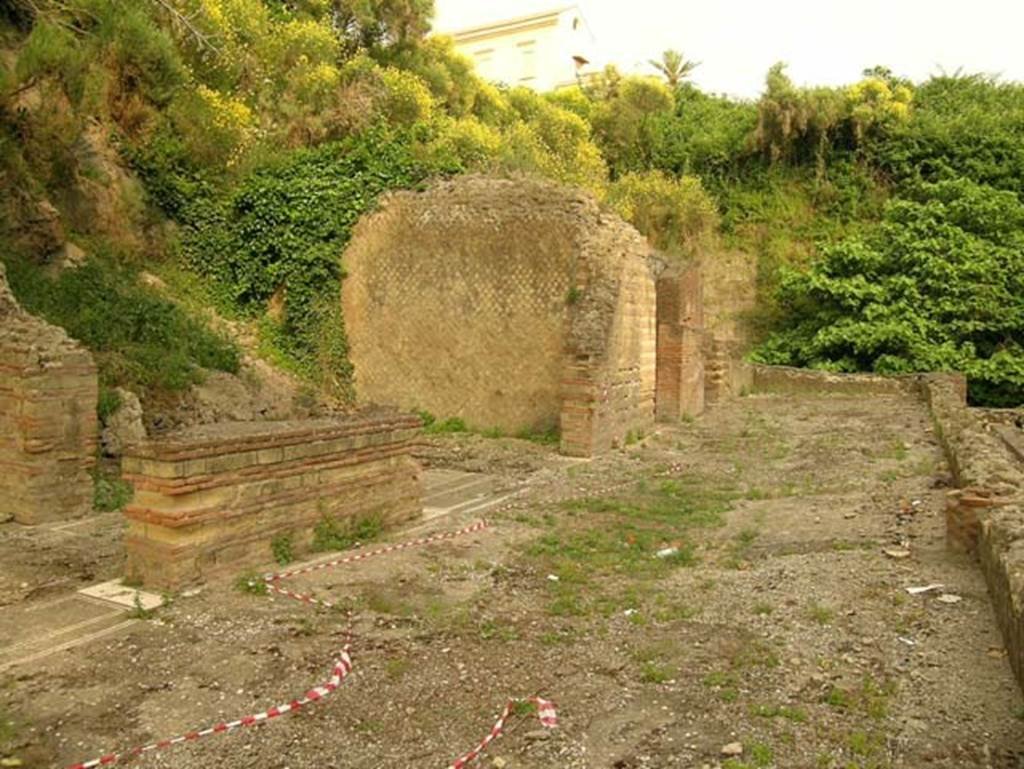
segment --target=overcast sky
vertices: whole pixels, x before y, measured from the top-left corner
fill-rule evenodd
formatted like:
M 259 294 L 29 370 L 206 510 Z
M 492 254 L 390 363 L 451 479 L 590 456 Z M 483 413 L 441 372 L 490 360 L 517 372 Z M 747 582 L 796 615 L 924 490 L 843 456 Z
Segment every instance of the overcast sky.
M 855 81 L 865 67 L 883 63 L 899 74 L 919 81 L 944 69 L 997 74 L 1008 80 L 1024 80 L 1024 0 L 860 0 L 851 3 L 832 0 L 703 0 L 696 2 L 661 0 L 580 0 L 580 6 L 596 39 L 600 56 L 626 70 L 649 69 L 645 62 L 667 48 L 681 49 L 688 58 L 703 62 L 692 79 L 705 90 L 754 98 L 761 90 L 766 71 L 774 61 L 787 61 L 791 77 L 800 84 L 837 84 Z M 436 31 L 448 31 L 573 3 L 555 0 L 437 0 Z

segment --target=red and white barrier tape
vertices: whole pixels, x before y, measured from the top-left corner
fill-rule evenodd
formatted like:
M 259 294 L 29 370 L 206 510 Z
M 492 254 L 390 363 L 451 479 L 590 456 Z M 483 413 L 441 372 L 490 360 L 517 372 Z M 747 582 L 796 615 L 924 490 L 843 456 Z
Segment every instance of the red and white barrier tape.
M 558 724 L 557 714 L 553 703 L 539 697 L 532 697 L 525 700 L 509 700 L 503 711 L 487 736 L 472 750 L 455 761 L 448 769 L 462 769 L 474 760 L 487 749 L 490 743 L 502 733 L 506 722 L 516 706 L 522 703 L 531 703 L 536 705 L 538 718 L 543 726 L 547 728 L 556 728 Z
M 222 722 L 202 730 L 192 731 L 179 736 L 132 749 L 120 754 L 112 753 L 90 761 L 74 765 L 69 769 L 86 769 L 113 764 L 123 760 L 217 734 L 223 734 L 245 727 L 257 725 L 298 710 L 329 695 L 338 688 L 353 668 L 347 649 L 343 649 L 333 669 L 329 680 L 307 691 L 304 696 L 260 713 L 249 715 L 233 721 Z
M 245 727 L 264 723 L 318 701 L 334 692 L 352 670 L 352 662 L 346 645 L 335 665 L 328 681 L 307 691 L 302 697 L 272 708 L 266 711 L 198 730 L 119 753 L 111 753 L 90 761 L 73 765 L 68 769 L 92 769 L 113 764 L 123 760 L 217 734 L 223 734 Z M 447 540 L 484 530 L 486 525 L 485 521 L 479 521 L 464 528 L 392 545 L 285 572 L 266 575 L 264 579 L 269 591 L 309 604 L 331 608 L 335 604 L 306 594 L 295 593 L 277 585 L 284 579 L 360 561 L 376 556 Z M 452 765 L 453 769 L 461 769 L 480 755 L 495 738 L 501 734 L 505 723 L 518 701 L 511 699 L 489 734 L 479 745 Z M 536 697 L 526 701 L 537 704 L 539 717 L 544 727 L 553 728 L 557 725 L 557 716 L 552 702 Z

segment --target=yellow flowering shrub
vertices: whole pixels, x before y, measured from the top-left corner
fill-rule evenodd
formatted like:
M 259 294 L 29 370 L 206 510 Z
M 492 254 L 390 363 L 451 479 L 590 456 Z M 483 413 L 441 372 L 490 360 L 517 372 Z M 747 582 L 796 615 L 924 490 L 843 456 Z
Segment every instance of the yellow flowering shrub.
M 172 103 L 169 112 L 172 121 L 193 158 L 200 163 L 211 166 L 225 168 L 235 164 L 256 138 L 256 120 L 252 111 L 244 102 L 224 95 L 204 85 L 199 85 L 195 89 L 180 93 Z
M 414 123 L 429 120 L 434 110 L 434 100 L 429 89 L 422 79 L 410 72 L 387 66 L 379 72 L 383 88 L 382 108 L 384 113 L 392 123 L 400 125 L 410 125 Z

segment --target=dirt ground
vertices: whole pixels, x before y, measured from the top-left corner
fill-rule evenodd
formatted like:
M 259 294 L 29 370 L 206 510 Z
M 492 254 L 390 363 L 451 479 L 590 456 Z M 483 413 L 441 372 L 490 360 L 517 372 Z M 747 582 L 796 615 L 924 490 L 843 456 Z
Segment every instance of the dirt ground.
M 271 723 L 148 755 L 133 763 L 156 768 L 445 767 L 484 737 L 508 697 L 540 694 L 557 702 L 561 726 L 546 732 L 531 715 L 518 716 L 477 765 L 498 768 L 830 767 L 1024 767 L 1024 703 L 1007 664 L 980 571 L 944 544 L 942 510 L 948 477 L 923 406 L 908 398 L 750 396 L 589 463 L 566 460 L 547 448 L 511 439 L 452 436 L 432 438 L 423 455 L 432 466 L 497 474 L 504 491 L 520 490 L 512 505 L 489 515 L 487 531 L 298 578 L 288 586 L 351 607 L 353 675 L 329 699 Z M 0 673 L 0 754 L 29 767 L 62 766 L 256 711 L 300 695 L 327 677 L 347 629 L 344 613 L 213 584 L 114 636 Z M 68 588 L 117 575 L 119 522 L 112 516 L 85 538 L 0 525 L 0 610 L 41 612 Z M 455 513 L 418 528 L 414 534 L 455 529 L 472 521 Z M 912 596 L 904 588 L 942 582 L 943 588 Z M 743 753 L 727 758 L 722 749 L 737 742 Z M 413 534 L 393 531 L 385 541 L 402 541 Z

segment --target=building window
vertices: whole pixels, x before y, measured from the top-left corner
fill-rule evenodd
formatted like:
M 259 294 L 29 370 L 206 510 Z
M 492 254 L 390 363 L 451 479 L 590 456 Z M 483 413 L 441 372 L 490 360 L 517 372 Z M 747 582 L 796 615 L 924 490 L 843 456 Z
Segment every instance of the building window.
M 477 64 L 486 64 L 492 61 L 494 52 L 494 48 L 491 48 L 478 50 L 473 53 L 474 58 Z
M 529 81 L 535 79 L 536 75 L 536 40 L 531 40 L 517 44 L 521 60 L 519 81 Z

